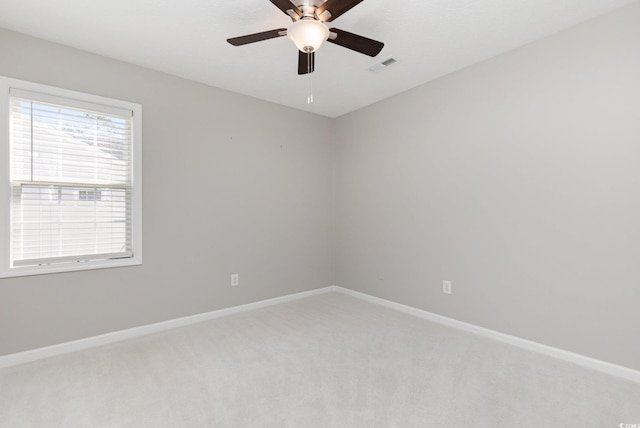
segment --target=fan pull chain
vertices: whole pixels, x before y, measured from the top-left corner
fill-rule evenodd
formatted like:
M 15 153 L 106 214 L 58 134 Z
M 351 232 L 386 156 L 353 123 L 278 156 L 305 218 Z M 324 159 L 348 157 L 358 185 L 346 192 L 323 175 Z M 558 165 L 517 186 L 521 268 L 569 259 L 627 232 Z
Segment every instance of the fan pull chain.
M 309 104 L 313 103 L 313 91 L 312 76 L 310 72 L 308 75 L 308 87 L 307 104 Z
M 312 74 L 311 70 L 312 66 L 311 59 L 312 55 L 308 53 L 307 58 L 307 83 L 308 81 L 307 87 L 308 91 L 307 100 L 307 104 L 309 104 L 313 103 L 313 87 Z

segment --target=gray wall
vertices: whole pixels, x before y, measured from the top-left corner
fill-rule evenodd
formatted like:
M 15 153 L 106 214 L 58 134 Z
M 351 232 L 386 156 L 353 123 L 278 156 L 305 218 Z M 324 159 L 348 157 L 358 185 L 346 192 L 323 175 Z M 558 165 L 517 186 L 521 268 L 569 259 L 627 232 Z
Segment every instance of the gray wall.
M 461 71 L 338 119 L 336 132 L 338 144 L 337 284 L 342 286 L 513 335 L 640 370 L 640 32 L 640 7 L 639 3 Z M 442 294 L 442 279 L 453 280 L 453 295 Z
M 143 104 L 143 214 L 144 262 L 142 266 L 6 279 L 0 279 L 0 355 L 302 291 L 334 284 L 333 237 L 333 164 L 335 158 L 330 120 L 28 37 L 0 29 L 0 71 L 2 75 L 135 102 Z M 229 275 L 240 273 L 240 286 L 231 288 Z

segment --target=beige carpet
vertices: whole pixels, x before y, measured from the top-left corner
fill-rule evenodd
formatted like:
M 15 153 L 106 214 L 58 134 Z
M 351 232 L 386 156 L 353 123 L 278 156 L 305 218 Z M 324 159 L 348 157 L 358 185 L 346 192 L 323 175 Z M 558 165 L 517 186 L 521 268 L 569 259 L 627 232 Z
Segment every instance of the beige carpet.
M 640 385 L 632 383 L 452 329 L 341 294 L 329 293 L 125 342 L 0 370 L 0 426 L 13 428 L 36 427 L 392 427 L 579 427 L 616 428 L 623 424 L 640 423 Z

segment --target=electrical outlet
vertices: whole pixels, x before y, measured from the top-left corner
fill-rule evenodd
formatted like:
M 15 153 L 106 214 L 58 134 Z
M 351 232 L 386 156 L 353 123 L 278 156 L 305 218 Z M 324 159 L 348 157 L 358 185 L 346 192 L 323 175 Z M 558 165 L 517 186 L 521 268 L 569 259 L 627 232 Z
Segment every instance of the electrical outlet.
M 231 277 L 231 286 L 238 286 L 239 284 L 239 274 L 232 274 Z
M 448 294 L 452 294 L 452 282 L 448 280 L 443 280 L 443 290 L 442 288 L 443 293 Z

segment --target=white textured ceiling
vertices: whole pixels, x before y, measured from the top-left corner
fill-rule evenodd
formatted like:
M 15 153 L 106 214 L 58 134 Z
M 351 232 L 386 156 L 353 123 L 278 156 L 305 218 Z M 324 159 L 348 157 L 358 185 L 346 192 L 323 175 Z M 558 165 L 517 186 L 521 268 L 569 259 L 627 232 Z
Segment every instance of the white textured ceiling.
M 288 26 L 292 21 L 267 0 L 0 0 L 0 27 L 34 36 L 284 105 L 332 117 L 336 117 L 576 24 L 633 2 L 626 0 L 365 0 L 329 25 L 384 42 L 385 48 L 375 59 L 333 44 L 323 45 L 316 55 L 315 71 L 312 75 L 314 103 L 307 105 L 308 76 L 297 76 L 297 50 L 286 36 L 236 48 L 225 42 L 227 38 Z M 398 63 L 377 73 L 367 70 L 373 65 L 390 57 L 396 59 Z

